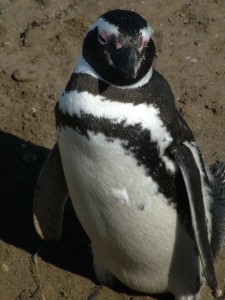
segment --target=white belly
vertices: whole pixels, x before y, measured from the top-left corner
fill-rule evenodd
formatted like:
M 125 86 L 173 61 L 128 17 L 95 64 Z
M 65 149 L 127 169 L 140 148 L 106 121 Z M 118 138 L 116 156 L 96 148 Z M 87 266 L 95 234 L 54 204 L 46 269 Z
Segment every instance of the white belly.
M 188 273 L 188 277 L 182 279 L 187 283 L 189 276 L 191 283 L 196 272 L 198 262 L 195 257 L 192 241 L 178 222 L 177 212 L 158 191 L 158 185 L 151 178 L 146 176 L 146 171 L 143 166 L 138 166 L 131 154 L 126 153 L 119 140 L 108 141 L 103 134 L 96 134 L 89 132 L 89 139 L 67 127 L 59 130 L 59 144 L 66 180 L 75 211 L 83 227 L 91 240 L 94 251 L 104 268 L 128 286 L 143 292 L 153 293 L 171 291 L 177 288 L 176 278 L 183 277 Z

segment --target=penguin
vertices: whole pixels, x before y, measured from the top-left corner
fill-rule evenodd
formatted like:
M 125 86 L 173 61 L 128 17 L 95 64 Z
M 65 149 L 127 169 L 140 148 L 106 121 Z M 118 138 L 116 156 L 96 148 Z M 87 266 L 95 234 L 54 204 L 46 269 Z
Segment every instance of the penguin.
M 62 231 L 63 208 L 69 194 L 78 219 L 91 241 L 94 269 L 99 282 L 111 286 L 116 279 L 133 290 L 147 294 L 170 293 L 174 295 L 176 300 L 196 300 L 202 287 L 206 281 L 215 298 L 220 295 L 213 263 L 223 248 L 224 241 L 225 191 L 225 163 L 216 163 L 206 170 L 198 145 L 189 127 L 175 106 L 174 95 L 167 81 L 153 66 L 153 61 L 156 54 L 152 28 L 140 15 L 132 11 L 116 9 L 105 13 L 94 22 L 89 29 L 83 43 L 82 53 L 65 89 L 62 93 L 55 107 L 57 134 L 57 142 L 45 164 L 39 178 L 34 199 L 34 223 L 37 231 L 43 239 L 59 239 Z

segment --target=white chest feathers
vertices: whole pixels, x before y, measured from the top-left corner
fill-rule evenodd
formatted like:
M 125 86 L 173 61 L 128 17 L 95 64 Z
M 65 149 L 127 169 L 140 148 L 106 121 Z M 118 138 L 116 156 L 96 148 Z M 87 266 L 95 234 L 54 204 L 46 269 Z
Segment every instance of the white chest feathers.
M 88 138 L 68 127 L 59 129 L 59 144 L 64 170 L 69 191 L 76 212 L 81 223 L 91 240 L 95 259 L 100 268 L 114 275 L 128 286 L 137 290 L 154 293 L 167 291 L 170 279 L 178 272 L 182 276 L 198 273 L 195 267 L 189 267 L 194 265 L 198 266 L 198 260 L 195 255 L 193 242 L 184 229 L 179 225 L 177 213 L 164 196 L 160 194 L 158 185 L 150 176 L 146 176 L 146 171 L 143 166 L 138 166 L 136 160 L 124 150 L 119 139 L 108 141 L 102 133 L 95 134 L 88 131 Z M 185 261 L 182 256 L 186 250 L 190 255 Z M 181 239 L 178 246 L 176 242 L 177 237 Z M 183 272 L 184 268 L 190 269 L 187 273 Z M 178 259 L 173 262 L 175 256 Z M 173 264 L 174 269 L 170 269 Z

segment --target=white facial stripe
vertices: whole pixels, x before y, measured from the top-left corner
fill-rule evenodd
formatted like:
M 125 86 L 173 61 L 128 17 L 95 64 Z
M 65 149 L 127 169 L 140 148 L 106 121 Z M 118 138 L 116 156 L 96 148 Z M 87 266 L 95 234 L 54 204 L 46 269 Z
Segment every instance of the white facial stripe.
M 90 114 L 98 118 L 106 118 L 110 120 L 115 123 L 119 123 L 125 121 L 127 125 L 131 125 L 140 124 L 143 129 L 148 129 L 151 133 L 151 137 L 152 141 L 157 143 L 159 147 L 159 153 L 161 157 L 164 155 L 165 149 L 169 146 L 172 141 L 172 138 L 163 123 L 159 116 L 159 110 L 152 105 L 148 105 L 144 104 L 134 105 L 131 103 L 123 103 L 115 101 L 110 101 L 104 97 L 99 95 L 94 96 L 90 93 L 86 92 L 79 92 L 75 90 L 64 94 L 61 98 L 59 103 L 59 107 L 63 113 L 67 113 L 71 116 L 75 114 L 76 115 L 81 116 L 82 113 Z
M 116 35 L 120 34 L 119 33 L 118 27 L 108 22 L 102 18 L 98 18 L 92 25 L 89 29 L 89 31 L 91 31 L 95 29 L 97 27 L 98 27 L 98 31 L 99 33 L 104 32 L 110 32 Z
M 111 85 L 113 85 L 112 84 L 106 81 L 97 74 L 94 70 L 81 55 L 77 65 L 74 70 L 74 74 L 75 73 L 87 74 L 93 77 L 103 81 Z M 128 89 L 137 88 L 147 84 L 152 76 L 153 70 L 153 68 L 151 67 L 148 72 L 141 80 L 134 84 L 126 86 L 122 86 L 116 87 L 123 89 Z
M 150 39 L 150 38 L 153 33 L 153 29 L 148 25 L 148 26 L 140 30 L 141 33 L 144 38 L 149 39 Z
M 205 174 L 202 169 L 201 163 L 200 161 L 199 154 L 197 150 L 197 146 L 195 142 L 191 142 L 191 143 L 186 141 L 184 143 L 191 151 L 195 160 L 195 161 L 200 173 L 202 187 L 203 199 L 203 204 L 204 202 L 206 216 L 208 220 L 208 229 L 212 227 L 211 218 L 210 209 L 212 201 L 210 193 L 211 191 L 209 187 L 205 182 L 204 180 Z M 211 237 L 211 233 L 209 229 L 208 231 L 209 241 Z
M 119 35 L 119 31 L 118 27 L 113 24 L 112 24 L 108 22 L 102 18 L 98 18 L 91 26 L 88 31 L 92 31 L 93 30 L 97 27 L 98 27 L 98 31 L 99 33 L 104 32 L 110 32 L 116 35 Z M 153 30 L 148 24 L 147 27 L 145 27 L 142 29 L 140 31 L 143 37 L 150 38 L 153 32 Z

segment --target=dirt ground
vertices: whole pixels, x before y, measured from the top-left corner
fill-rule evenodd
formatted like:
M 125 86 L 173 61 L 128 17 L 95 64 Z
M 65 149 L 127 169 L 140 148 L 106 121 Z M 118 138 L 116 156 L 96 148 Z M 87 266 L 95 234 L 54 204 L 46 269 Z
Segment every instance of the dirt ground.
M 225 37 L 224 33 L 225 23 L 225 0 L 186 1 L 176 0 L 127 1 L 111 0 L 107 1 L 89 0 L 85 1 L 67 0 L 0 0 L 0 7 L 0 300 L 28 299 L 55 300 L 72 299 L 99 300 L 108 299 L 112 300 L 173 299 L 170 295 L 153 297 L 138 294 L 118 284 L 114 289 L 99 287 L 92 269 L 91 256 L 88 240 L 76 219 L 69 203 L 66 208 L 62 238 L 59 243 L 42 242 L 35 232 L 32 217 L 32 201 L 39 172 L 46 157 L 56 138 L 54 107 L 60 93 L 66 85 L 80 52 L 83 38 L 90 24 L 100 15 L 110 9 L 119 8 L 134 10 L 148 20 L 154 30 L 154 37 L 157 47 L 158 57 L 155 62 L 155 67 L 169 80 L 175 95 L 177 105 L 192 129 L 199 144 L 206 164 L 219 160 L 225 160 Z M 225 288 L 225 254 L 217 263 L 221 288 Z M 212 299 L 206 288 L 202 300 Z

